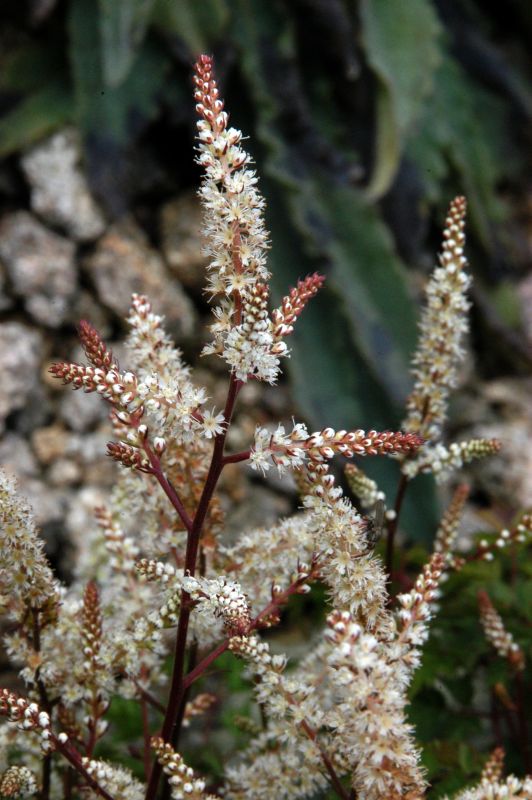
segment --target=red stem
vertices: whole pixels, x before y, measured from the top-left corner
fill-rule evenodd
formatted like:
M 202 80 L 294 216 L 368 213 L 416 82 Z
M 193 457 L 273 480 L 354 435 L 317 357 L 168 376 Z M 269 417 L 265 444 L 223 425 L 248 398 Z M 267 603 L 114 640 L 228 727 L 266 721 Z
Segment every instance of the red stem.
M 349 795 L 342 785 L 331 760 L 327 753 L 322 748 L 317 739 L 317 732 L 304 720 L 299 724 L 310 740 L 314 742 L 318 748 L 324 765 L 329 775 L 333 787 L 335 791 L 342 800 L 349 800 Z
M 189 534 L 192 528 L 192 522 L 178 495 L 166 477 L 163 471 L 160 460 L 156 454 L 152 450 L 146 439 L 143 444 L 143 448 L 150 462 L 153 475 L 154 475 L 176 511 Z
M 531 773 L 532 767 L 530 754 L 527 717 L 525 705 L 526 692 L 525 689 L 523 675 L 522 671 L 518 670 L 515 675 L 517 707 L 517 715 L 519 730 L 519 734 L 520 744 L 522 752 L 525 770 L 526 775 Z
M 54 737 L 54 743 L 58 752 L 60 752 L 69 762 L 72 766 L 84 779 L 89 786 L 105 800 L 115 800 L 87 771 L 82 764 L 80 754 L 68 743 L 63 745 L 58 741 L 57 737 Z
M 193 521 L 188 529 L 188 534 L 185 560 L 184 573 L 194 576 L 201 534 L 210 503 L 224 465 L 223 454 L 227 432 L 232 416 L 237 396 L 243 383 L 231 373 L 228 393 L 224 411 L 225 424 L 223 432 L 215 437 L 213 452 L 210 467 L 199 503 Z M 181 604 L 174 653 L 174 660 L 170 693 L 161 733 L 164 742 L 171 742 L 175 734 L 174 730 L 178 717 L 182 696 L 185 689 L 183 679 L 187 636 L 191 610 L 191 605 L 189 596 L 184 590 L 181 595 Z M 154 800 L 162 771 L 160 763 L 155 759 L 151 772 L 146 794 L 146 800 Z
M 223 464 L 237 463 L 248 460 L 250 456 L 251 452 L 250 450 L 246 450 L 241 452 L 225 456 L 224 456 L 223 460 Z
M 395 515 L 393 519 L 388 522 L 387 529 L 386 556 L 385 564 L 387 573 L 389 577 L 389 583 L 392 579 L 393 567 L 394 545 L 395 537 L 399 522 L 399 518 L 404 498 L 408 484 L 408 478 L 402 473 L 398 486 L 396 498 L 394 506 Z
M 42 767 L 42 783 L 40 795 L 41 800 L 48 800 L 50 794 L 51 776 L 51 753 L 48 753 L 43 756 Z M 39 694 L 40 704 L 43 710 L 51 716 L 52 712 L 51 706 L 46 688 L 40 676 L 40 667 L 36 667 L 35 678 Z M 32 608 L 33 624 L 33 648 L 36 654 L 40 654 L 40 630 L 39 609 Z
M 143 741 L 144 745 L 143 750 L 143 759 L 145 780 L 147 780 L 150 772 L 151 763 L 150 758 L 150 739 L 149 722 L 147 702 L 145 697 L 141 697 L 141 711 L 143 735 Z

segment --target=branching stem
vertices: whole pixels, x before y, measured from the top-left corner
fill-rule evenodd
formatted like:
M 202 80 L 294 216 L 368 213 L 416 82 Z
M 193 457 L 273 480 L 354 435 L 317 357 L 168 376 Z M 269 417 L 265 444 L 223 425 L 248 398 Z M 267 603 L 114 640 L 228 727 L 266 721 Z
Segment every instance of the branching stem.
M 390 583 L 391 583 L 393 571 L 393 564 L 395 537 L 399 522 L 400 515 L 408 483 L 408 478 L 403 474 L 401 474 L 394 505 L 394 515 L 393 519 L 389 520 L 387 526 L 386 557 L 385 564 Z
M 224 411 L 225 424 L 223 432 L 215 437 L 213 452 L 210 467 L 199 503 L 193 520 L 187 530 L 188 532 L 184 572 L 194 577 L 201 534 L 211 501 L 224 465 L 224 449 L 226 436 L 231 420 L 236 400 L 242 384 L 232 372 L 230 379 L 228 393 Z M 174 659 L 169 699 L 161 732 L 161 736 L 165 742 L 171 742 L 176 734 L 175 730 L 183 695 L 185 689 L 183 677 L 189 621 L 192 607 L 188 593 L 182 591 L 181 602 L 174 653 Z M 163 767 L 155 760 L 152 768 L 146 794 L 146 800 L 154 800 Z M 167 496 L 171 499 L 162 482 Z M 171 500 L 176 509 L 175 503 Z

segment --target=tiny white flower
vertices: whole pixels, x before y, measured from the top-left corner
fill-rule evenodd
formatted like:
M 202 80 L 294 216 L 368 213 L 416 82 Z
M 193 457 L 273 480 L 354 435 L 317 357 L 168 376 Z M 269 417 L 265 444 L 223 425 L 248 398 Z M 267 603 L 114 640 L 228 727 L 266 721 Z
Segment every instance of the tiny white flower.
M 215 415 L 215 410 L 213 407 L 212 411 L 205 411 L 203 414 L 203 419 L 202 426 L 204 435 L 209 439 L 223 433 L 224 429 L 223 425 L 225 421 L 224 417 L 222 413 Z

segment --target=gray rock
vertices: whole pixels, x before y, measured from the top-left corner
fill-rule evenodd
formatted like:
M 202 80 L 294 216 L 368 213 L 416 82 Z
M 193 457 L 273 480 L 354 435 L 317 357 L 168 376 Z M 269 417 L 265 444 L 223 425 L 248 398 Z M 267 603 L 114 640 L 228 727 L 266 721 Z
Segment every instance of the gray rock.
M 0 465 L 10 474 L 14 474 L 17 478 L 34 477 L 38 474 L 38 466 L 34 455 L 25 438 L 9 431 L 0 440 Z
M 66 318 L 71 298 L 76 289 L 77 279 L 74 257 L 75 247 L 71 242 L 49 230 L 29 213 L 22 211 L 4 217 L 0 224 L 0 253 L 10 277 L 14 293 L 24 299 L 27 311 L 40 323 L 52 328 L 58 327 Z
M 191 302 L 178 283 L 169 276 L 160 255 L 150 247 L 143 231 L 132 220 L 126 220 L 112 226 L 97 244 L 96 251 L 86 262 L 86 268 L 93 280 L 102 303 L 122 317 L 126 315 L 130 305 L 132 292 L 146 294 L 150 299 L 156 312 L 165 315 L 169 328 L 182 337 L 191 334 L 195 321 L 195 313 Z
M 80 167 L 82 155 L 78 133 L 73 129 L 66 129 L 55 134 L 29 151 L 21 160 L 22 167 L 31 188 L 31 208 L 50 224 L 62 226 L 70 236 L 79 241 L 89 241 L 98 237 L 105 228 L 104 216 L 91 195 L 84 175 Z
M 203 247 L 202 234 L 202 212 L 199 200 L 196 194 L 192 192 L 183 195 L 167 203 L 162 207 L 160 219 L 160 229 L 162 250 L 167 263 L 172 271 L 184 286 L 200 290 L 205 284 L 205 274 L 208 261 L 202 251 Z
M 43 345 L 43 339 L 39 332 L 17 322 L 7 322 L 0 325 L 0 373 L 2 377 L 0 384 L 0 432 L 4 429 L 5 418 L 12 412 L 24 407 L 30 394 L 37 389 L 39 378 L 39 367 Z
M 99 397 L 79 391 L 66 391 L 60 402 L 59 409 L 59 416 L 71 430 L 78 432 L 84 432 L 89 430 L 102 420 L 105 419 L 109 412 L 109 406 Z

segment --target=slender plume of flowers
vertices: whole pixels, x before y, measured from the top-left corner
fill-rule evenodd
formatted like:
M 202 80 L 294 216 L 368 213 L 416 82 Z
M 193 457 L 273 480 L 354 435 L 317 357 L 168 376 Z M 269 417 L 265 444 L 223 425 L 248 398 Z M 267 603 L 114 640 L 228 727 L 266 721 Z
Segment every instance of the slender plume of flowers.
M 95 526 L 83 538 L 70 585 L 60 586 L 48 564 L 29 506 L 17 496 L 13 482 L 0 471 L 1 602 L 11 619 L 5 645 L 27 688 L 26 696 L 0 689 L 0 792 L 7 797 L 39 795 L 40 800 L 101 797 L 107 800 L 154 800 L 158 797 L 195 800 L 297 800 L 331 792 L 342 800 L 418 800 L 427 796 L 428 784 L 413 726 L 407 721 L 408 691 L 420 662 L 445 573 L 472 560 L 489 560 L 497 549 L 517 545 L 532 532 L 531 516 L 526 514 L 515 529 L 500 531 L 494 544 L 482 539 L 473 555 L 459 557 L 453 552 L 468 488 L 458 487 L 435 536 L 434 552 L 416 578 L 394 597 L 390 580 L 394 538 L 407 482 L 423 471 L 443 478 L 473 458 L 496 452 L 499 443 L 476 441 L 444 446 L 441 441 L 450 390 L 455 387 L 467 319 L 463 197 L 453 201 L 446 224 L 440 265 L 429 282 L 418 350 L 413 361 L 414 383 L 403 432 L 324 427 L 312 433 L 303 422 L 257 427 L 242 451 L 232 452 L 229 433 L 243 384 L 253 380 L 275 384 L 299 317 L 325 281 L 318 273 L 302 278 L 271 311 L 264 204 L 240 131 L 230 126 L 209 56 L 203 55 L 195 66 L 195 96 L 198 114 L 198 161 L 205 172 L 201 188 L 209 262 L 207 290 L 213 303 L 212 340 L 204 350 L 225 360 L 229 374 L 224 407 L 213 407 L 145 295 L 132 295 L 124 369 L 90 322 L 78 325 L 87 363 L 54 363 L 51 374 L 72 388 L 100 395 L 109 408 L 113 435 L 106 452 L 120 467 L 108 504 L 95 510 Z M 225 506 L 217 492 L 222 474 L 245 464 L 258 477 L 273 469 L 296 478 L 301 508 L 275 524 L 224 536 Z M 200 771 L 209 761 L 190 752 L 194 742 L 206 742 L 228 692 L 217 693 L 222 657 L 242 660 L 256 705 L 256 718 L 246 720 L 247 743 L 212 781 Z M 396 503 L 385 512 L 388 529 L 388 571 L 375 553 L 375 521 L 363 515 L 336 478 L 334 460 L 392 456 L 402 469 Z M 326 609 L 304 656 L 291 662 L 265 633 L 281 623 L 284 608 L 315 588 Z M 477 787 L 455 795 L 457 799 L 530 797 L 531 779 L 502 778 L 502 757 L 494 754 Z M 141 741 L 129 742 L 127 765 L 109 744 L 113 698 L 138 704 Z M 480 596 L 481 616 L 488 639 L 520 674 L 524 658 L 485 594 Z M 385 493 L 352 462 L 345 469 L 347 484 L 364 509 L 385 505 Z M 128 769 L 129 759 L 137 759 L 139 777 Z M 199 721 L 203 732 L 183 740 Z M 197 683 L 209 675 L 208 692 Z
M 522 671 L 525 666 L 524 654 L 519 646 L 515 641 L 512 635 L 505 627 L 503 620 L 496 610 L 486 591 L 480 591 L 478 597 L 481 622 L 487 639 L 499 655 L 507 660 L 512 667 L 517 670 Z

